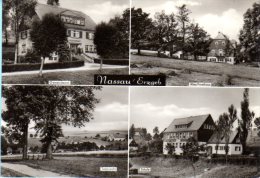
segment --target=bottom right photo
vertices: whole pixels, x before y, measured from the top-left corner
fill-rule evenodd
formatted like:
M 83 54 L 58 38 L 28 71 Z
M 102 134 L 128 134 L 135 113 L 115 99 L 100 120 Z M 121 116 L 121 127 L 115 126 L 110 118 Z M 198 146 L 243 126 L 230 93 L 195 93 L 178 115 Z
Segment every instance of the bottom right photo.
M 140 87 L 130 87 L 130 114 L 129 137 L 129 177 L 155 177 L 188 178 L 195 177 L 199 178 L 250 177 L 259 177 L 260 163 L 260 89 L 256 88 L 202 88 L 156 87 L 152 88 Z

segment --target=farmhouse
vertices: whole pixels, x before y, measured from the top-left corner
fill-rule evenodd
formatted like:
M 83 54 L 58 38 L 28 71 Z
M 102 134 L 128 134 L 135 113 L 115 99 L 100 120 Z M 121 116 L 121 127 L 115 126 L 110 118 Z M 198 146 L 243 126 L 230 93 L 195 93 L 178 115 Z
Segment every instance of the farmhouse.
M 108 140 L 111 141 L 124 141 L 126 139 L 126 135 L 125 134 L 115 133 L 116 134 L 111 134 L 108 136 Z
M 211 62 L 225 63 L 234 64 L 235 62 L 235 54 L 236 42 L 233 40 L 229 41 L 229 40 L 226 35 L 222 34 L 224 33 L 219 32 L 218 34 L 213 40 L 210 45 L 210 51 L 207 58 L 208 61 Z
M 183 153 L 182 149 L 182 145 L 183 146 L 187 143 L 188 139 L 192 137 L 196 139 L 200 145 L 206 145 L 208 141 L 211 137 L 212 136 L 215 129 L 215 125 L 213 120 L 210 114 L 205 115 L 193 116 L 190 117 L 175 119 L 172 122 L 164 132 L 163 141 L 163 152 L 164 154 L 168 154 L 168 150 L 166 148 L 167 143 L 172 144 L 175 148 L 175 154 L 180 155 Z
M 216 133 L 215 132 L 209 140 L 207 146 L 207 151 L 210 156 L 212 154 L 225 155 L 225 139 L 223 135 L 222 134 L 219 138 L 221 139 L 216 139 L 218 138 Z M 242 153 L 242 145 L 239 138 L 238 132 L 237 130 L 231 132 L 228 144 L 228 155 L 241 155 Z
M 134 141 L 136 140 L 130 139 L 129 142 L 130 143 L 129 146 L 129 150 L 132 151 L 137 151 L 138 149 L 138 144 Z
M 72 52 L 76 52 L 80 51 L 84 55 L 88 56 L 88 54 L 95 53 L 96 50 L 93 41 L 95 28 L 96 24 L 90 17 L 82 12 L 63 8 L 56 6 L 47 5 L 38 3 L 35 9 L 35 13 L 28 23 L 27 27 L 25 27 L 23 31 L 20 32 L 19 37 L 19 56 L 23 56 L 27 54 L 27 52 L 33 48 L 32 40 L 31 42 L 30 37 L 30 28 L 34 20 L 41 20 L 44 15 L 51 13 L 59 16 L 64 23 L 67 29 L 68 45 Z M 50 59 L 46 59 L 44 63 L 49 63 L 58 62 L 59 58 L 58 54 L 54 53 Z

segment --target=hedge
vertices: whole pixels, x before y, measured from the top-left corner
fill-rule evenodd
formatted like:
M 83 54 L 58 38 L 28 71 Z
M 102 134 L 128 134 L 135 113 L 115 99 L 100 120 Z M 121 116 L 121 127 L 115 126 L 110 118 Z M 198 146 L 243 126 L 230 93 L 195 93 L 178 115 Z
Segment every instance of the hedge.
M 107 59 L 103 59 L 103 64 L 114 65 L 127 65 L 128 67 L 129 63 L 129 60 L 115 59 L 111 60 Z M 95 63 L 100 63 L 100 59 L 96 59 L 95 57 L 94 62 Z
M 36 63 L 32 64 L 12 64 L 2 65 L 2 72 L 11 72 L 24 71 L 28 71 L 39 70 L 41 64 L 39 63 Z M 44 64 L 43 70 L 53 69 L 63 69 L 68 68 L 79 67 L 84 66 L 84 62 L 83 60 L 79 60 L 77 61 L 70 61 L 54 63 L 50 63 Z

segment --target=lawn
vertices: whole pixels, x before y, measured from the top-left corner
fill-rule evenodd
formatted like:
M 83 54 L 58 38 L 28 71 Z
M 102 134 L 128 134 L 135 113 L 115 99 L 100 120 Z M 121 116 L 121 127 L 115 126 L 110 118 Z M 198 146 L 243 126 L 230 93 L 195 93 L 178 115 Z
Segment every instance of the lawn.
M 73 72 L 73 71 L 53 72 L 49 73 L 45 73 L 42 78 L 38 76 L 38 74 L 19 75 L 9 76 L 3 76 L 2 79 L 2 83 L 5 84 L 48 84 L 49 81 L 71 81 L 71 85 L 93 85 L 94 83 L 94 75 L 97 74 L 111 74 L 118 75 L 122 74 L 123 75 L 127 75 L 129 72 L 128 68 L 124 68 L 120 69 L 103 69 L 101 73 L 99 70 L 78 71 Z
M 228 85 L 237 86 L 260 86 L 260 68 L 247 66 L 243 65 L 236 65 L 206 62 L 192 61 L 171 59 L 167 58 L 162 58 L 149 56 L 145 56 L 131 55 L 131 74 L 148 74 L 152 75 L 165 74 L 167 77 L 167 85 L 178 86 L 186 86 L 193 82 L 199 82 L 210 83 L 214 86 L 224 86 Z
M 40 169 L 53 172 L 76 177 L 111 177 L 127 177 L 127 157 L 123 158 L 119 158 L 115 157 L 111 158 L 107 158 L 101 157 L 103 158 L 87 157 L 56 157 L 52 160 L 31 160 L 15 162 L 14 163 L 27 165 L 28 166 L 33 168 Z M 117 172 L 102 172 L 100 171 L 100 167 L 117 167 Z
M 186 160 L 169 158 L 157 157 L 151 157 L 149 158 L 141 157 L 130 158 L 130 163 L 134 166 L 132 167 L 138 169 L 142 167 L 145 168 L 151 168 L 150 174 L 146 174 L 146 177 L 154 177 L 158 176 L 161 177 L 182 178 L 189 177 L 193 177 L 193 169 L 190 161 Z M 209 164 L 204 161 L 200 160 L 194 164 L 195 168 L 196 177 L 201 178 L 236 178 L 240 177 L 247 178 L 260 175 L 260 173 L 257 174 L 257 169 L 255 166 L 239 165 L 229 165 L 227 166 L 219 164 Z M 137 175 L 132 177 L 138 177 Z

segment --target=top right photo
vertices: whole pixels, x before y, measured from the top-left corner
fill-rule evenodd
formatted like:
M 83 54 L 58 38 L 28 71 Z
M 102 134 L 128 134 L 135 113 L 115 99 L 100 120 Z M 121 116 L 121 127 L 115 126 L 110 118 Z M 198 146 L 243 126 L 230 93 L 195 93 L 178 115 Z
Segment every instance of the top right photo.
M 260 0 L 159 0 L 132 0 L 131 15 L 131 66 L 131 74 L 138 75 L 165 75 L 167 86 L 206 86 L 229 87 L 249 87 L 260 86 Z

